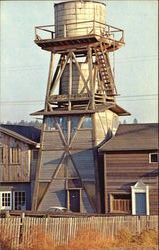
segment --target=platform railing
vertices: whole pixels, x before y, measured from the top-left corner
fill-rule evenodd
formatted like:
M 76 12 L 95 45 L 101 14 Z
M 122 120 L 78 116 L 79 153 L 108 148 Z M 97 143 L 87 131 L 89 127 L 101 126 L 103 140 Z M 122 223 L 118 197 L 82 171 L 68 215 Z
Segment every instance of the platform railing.
M 58 25 L 58 29 L 62 30 L 63 31 L 63 35 L 58 35 L 57 27 L 54 25 L 36 26 L 35 29 L 35 40 L 44 40 L 53 39 L 66 38 L 70 37 L 70 32 L 75 32 L 75 30 L 77 34 L 72 36 L 74 37 L 79 36 L 91 35 L 98 35 L 105 38 L 112 40 L 123 42 L 124 42 L 124 32 L 123 30 L 110 25 L 109 25 L 96 21 L 92 20 L 94 21 L 90 21 L 71 23 L 62 25 Z M 82 30 L 82 34 L 80 35 L 77 31 L 81 32 Z M 76 28 L 75 25 L 79 25 Z M 97 29 L 98 30 L 97 34 L 96 33 Z

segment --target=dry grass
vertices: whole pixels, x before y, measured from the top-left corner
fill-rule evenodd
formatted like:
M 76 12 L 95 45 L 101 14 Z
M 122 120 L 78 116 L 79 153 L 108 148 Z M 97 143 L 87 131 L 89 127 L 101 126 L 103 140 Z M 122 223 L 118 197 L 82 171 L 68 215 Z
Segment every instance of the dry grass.
M 27 236 L 25 235 L 24 234 L 24 239 L 22 243 L 20 244 L 19 249 L 20 250 L 54 250 L 55 243 L 52 238 L 50 233 L 45 233 L 45 231 L 42 226 L 37 226 L 33 228 L 32 228 Z M 28 240 L 25 240 L 26 239 Z
M 70 240 L 67 246 L 65 245 L 58 246 L 56 242 L 54 242 L 50 233 L 45 233 L 43 228 L 38 226 L 31 229 L 29 234 L 27 234 L 27 241 L 23 242 L 19 245 L 19 250 L 69 250 L 79 250 L 84 249 L 91 250 L 108 248 L 108 249 L 112 247 L 116 248 L 123 247 L 129 247 L 133 249 L 140 247 L 142 250 L 145 246 L 149 249 L 158 245 L 158 235 L 156 231 L 152 230 L 146 230 L 139 234 L 134 234 L 125 228 L 120 229 L 114 239 L 112 239 L 103 234 L 98 232 L 95 230 L 90 230 L 82 229 L 78 230 L 74 239 Z M 11 246 L 12 239 L 7 235 L 7 232 L 1 228 L 0 235 L 0 250 L 15 250 Z M 24 237 L 25 240 L 25 234 Z
M 12 239 L 8 232 L 6 231 L 5 227 L 1 226 L 0 227 L 0 250 L 2 249 L 3 250 L 11 250 L 12 248 Z

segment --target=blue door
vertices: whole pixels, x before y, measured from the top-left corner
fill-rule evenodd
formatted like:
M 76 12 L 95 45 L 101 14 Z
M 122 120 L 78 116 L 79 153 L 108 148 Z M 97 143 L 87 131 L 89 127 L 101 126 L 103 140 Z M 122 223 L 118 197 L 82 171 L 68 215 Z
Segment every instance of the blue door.
M 146 193 L 135 193 L 136 208 L 136 215 L 146 215 Z

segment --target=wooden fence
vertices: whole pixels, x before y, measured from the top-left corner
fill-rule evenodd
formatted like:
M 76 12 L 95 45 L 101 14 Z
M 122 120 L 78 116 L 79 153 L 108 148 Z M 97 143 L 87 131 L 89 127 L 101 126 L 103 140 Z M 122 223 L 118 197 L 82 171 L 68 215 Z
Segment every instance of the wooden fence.
M 129 216 L 107 217 L 92 217 L 94 216 L 88 217 L 70 217 L 64 218 L 66 217 L 53 218 L 49 217 L 47 218 L 27 217 L 23 216 L 22 218 L 18 217 L 0 218 L 0 229 L 7 233 L 12 240 L 12 248 L 18 249 L 18 245 L 22 242 L 29 243 L 29 236 L 34 232 L 35 234 L 35 229 L 39 227 L 45 235 L 47 233 L 52 236 L 53 241 L 57 243 L 57 245 L 66 244 L 75 237 L 79 230 L 95 230 L 95 231 L 106 235 L 113 238 L 118 232 L 122 228 L 128 228 L 131 232 L 135 233 L 139 233 L 146 229 L 151 229 L 158 230 L 158 216 Z

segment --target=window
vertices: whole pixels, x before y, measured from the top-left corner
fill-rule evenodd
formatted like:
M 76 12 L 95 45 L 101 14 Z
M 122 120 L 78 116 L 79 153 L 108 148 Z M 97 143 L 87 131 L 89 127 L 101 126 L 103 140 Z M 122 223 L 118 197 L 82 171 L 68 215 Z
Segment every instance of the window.
M 149 156 L 149 162 L 152 163 L 158 162 L 158 153 L 150 153 Z
M 20 162 L 20 148 L 18 147 L 11 147 L 9 150 L 9 163 L 12 164 L 19 164 Z
M 0 209 L 5 210 L 11 210 L 12 206 L 12 196 L 10 191 L 3 191 L 5 192 L 0 192 Z
M 0 163 L 3 164 L 4 162 L 4 148 L 2 147 L 0 147 Z
M 26 210 L 26 195 L 24 191 L 14 191 L 13 205 L 13 209 L 16 210 Z
M 81 118 L 81 116 L 73 116 L 71 120 L 71 137 L 73 135 L 77 128 L 80 120 Z
M 68 128 L 68 117 L 64 116 L 62 117 L 56 117 L 56 120 L 60 126 L 65 137 L 66 139 L 67 137 L 68 130 L 67 132 Z
M 130 213 L 131 209 L 131 195 L 129 194 L 111 194 L 110 197 L 110 212 L 115 212 L 119 213 L 121 212 Z
M 81 128 L 92 128 L 92 120 L 90 116 L 86 116 L 83 121 Z
M 8 208 L 11 204 L 11 198 L 10 200 L 11 194 L 9 193 L 2 193 L 2 206 L 7 206 Z
M 58 129 L 56 127 L 56 123 L 54 118 L 52 117 L 48 117 L 46 118 L 45 119 L 46 125 L 46 129 L 45 127 L 46 131 L 52 131 Z

